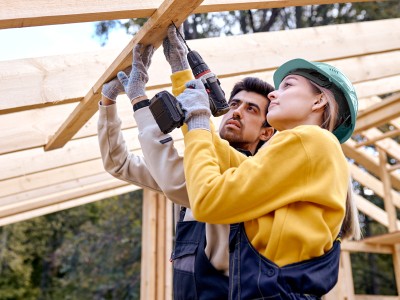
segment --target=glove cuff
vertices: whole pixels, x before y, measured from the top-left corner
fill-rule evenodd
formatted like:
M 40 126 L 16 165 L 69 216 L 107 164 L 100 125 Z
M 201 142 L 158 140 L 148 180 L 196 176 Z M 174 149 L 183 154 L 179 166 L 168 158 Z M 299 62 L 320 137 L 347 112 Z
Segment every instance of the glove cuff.
M 209 117 L 211 116 L 205 113 L 203 114 L 198 114 L 191 117 L 187 120 L 188 129 L 189 131 L 195 129 L 204 129 L 210 131 L 210 120 Z
M 180 58 L 180 59 L 173 62 L 171 62 L 171 69 L 172 73 L 175 73 L 184 70 L 189 69 L 189 65 L 188 61 L 184 58 Z

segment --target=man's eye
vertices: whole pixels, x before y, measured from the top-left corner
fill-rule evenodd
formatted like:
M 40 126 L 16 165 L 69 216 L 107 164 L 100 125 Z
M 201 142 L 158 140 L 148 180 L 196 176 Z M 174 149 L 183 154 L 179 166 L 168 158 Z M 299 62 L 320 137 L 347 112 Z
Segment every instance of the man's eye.
M 237 105 L 237 103 L 235 102 L 230 102 L 229 105 L 231 107 L 236 107 Z

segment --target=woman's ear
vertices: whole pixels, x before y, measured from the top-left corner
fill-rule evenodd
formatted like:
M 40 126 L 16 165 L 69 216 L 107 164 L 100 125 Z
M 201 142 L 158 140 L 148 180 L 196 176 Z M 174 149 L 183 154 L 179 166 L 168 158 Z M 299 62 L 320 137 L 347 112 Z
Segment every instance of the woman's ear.
M 317 111 L 322 109 L 327 105 L 327 101 L 328 102 L 326 97 L 325 94 L 321 93 L 322 94 L 317 95 L 315 99 L 312 107 L 312 111 Z

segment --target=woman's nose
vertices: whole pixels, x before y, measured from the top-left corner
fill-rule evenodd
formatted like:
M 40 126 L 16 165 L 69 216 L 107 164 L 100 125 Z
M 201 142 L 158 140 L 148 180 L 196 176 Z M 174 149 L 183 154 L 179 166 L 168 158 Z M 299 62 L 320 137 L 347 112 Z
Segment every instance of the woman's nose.
M 276 99 L 277 95 L 276 96 L 277 91 L 276 90 L 271 92 L 270 92 L 267 97 L 268 97 L 268 99 L 272 100 Z

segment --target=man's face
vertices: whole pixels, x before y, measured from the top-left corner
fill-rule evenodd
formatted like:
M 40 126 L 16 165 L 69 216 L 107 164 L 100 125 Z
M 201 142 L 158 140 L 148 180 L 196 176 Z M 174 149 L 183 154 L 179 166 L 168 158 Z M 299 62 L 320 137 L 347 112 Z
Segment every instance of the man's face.
M 254 92 L 240 91 L 229 102 L 230 110 L 223 116 L 219 131 L 221 137 L 229 142 L 231 146 L 250 151 L 254 153 L 260 140 L 268 140 L 273 133 L 273 129 L 263 127 L 263 125 L 266 120 L 266 112 L 269 101 L 266 96 L 263 96 Z

